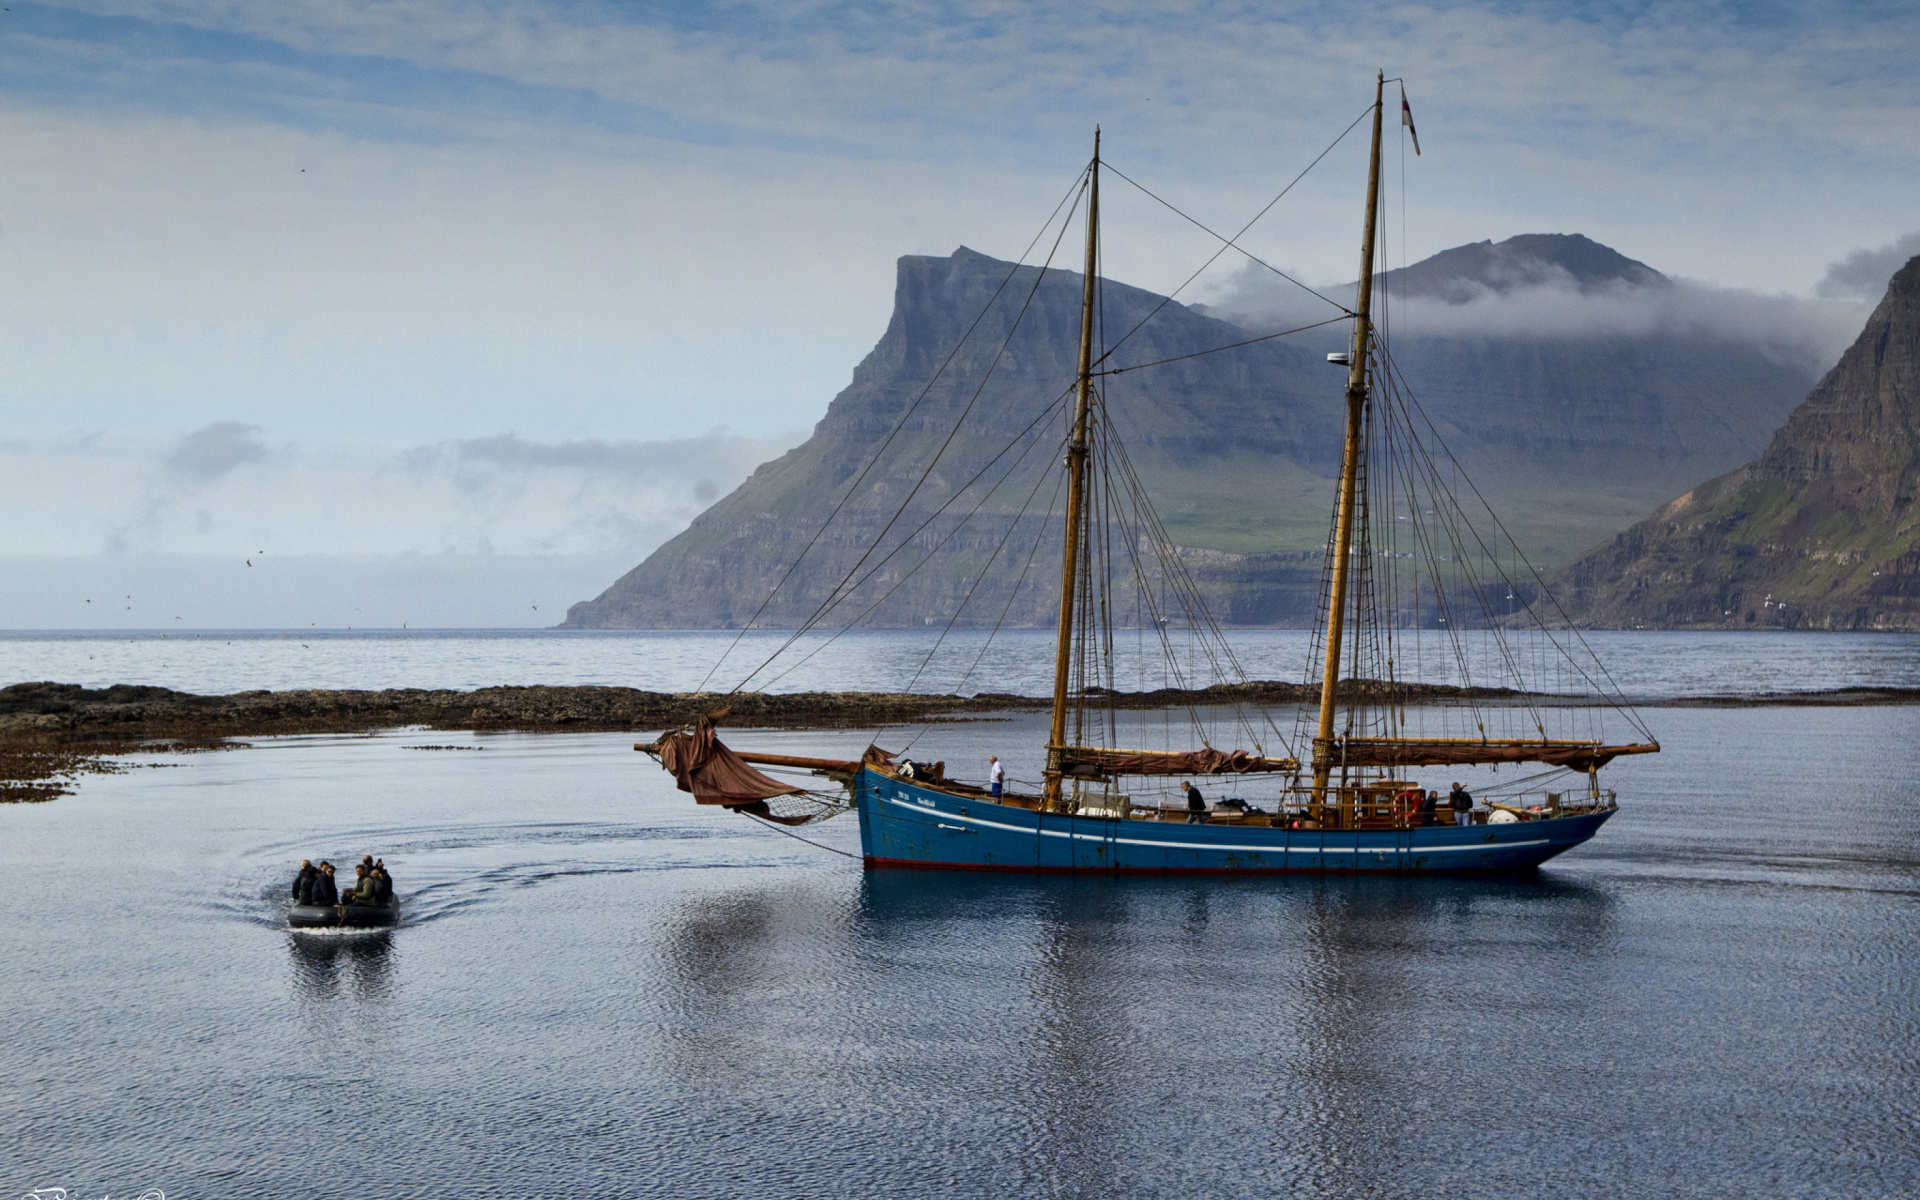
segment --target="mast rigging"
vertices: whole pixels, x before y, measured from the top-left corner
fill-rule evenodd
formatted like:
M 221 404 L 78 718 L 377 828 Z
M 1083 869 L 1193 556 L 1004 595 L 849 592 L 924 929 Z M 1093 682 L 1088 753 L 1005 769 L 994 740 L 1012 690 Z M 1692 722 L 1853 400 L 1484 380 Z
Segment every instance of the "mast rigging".
M 1335 757 L 1333 740 L 1343 631 L 1346 613 L 1354 521 L 1355 499 L 1367 389 L 1367 376 L 1378 207 L 1384 71 L 1377 73 L 1373 114 L 1369 172 L 1357 299 L 1346 395 L 1347 412 L 1338 499 L 1318 729 L 1313 748 L 1313 803 L 1323 807 Z

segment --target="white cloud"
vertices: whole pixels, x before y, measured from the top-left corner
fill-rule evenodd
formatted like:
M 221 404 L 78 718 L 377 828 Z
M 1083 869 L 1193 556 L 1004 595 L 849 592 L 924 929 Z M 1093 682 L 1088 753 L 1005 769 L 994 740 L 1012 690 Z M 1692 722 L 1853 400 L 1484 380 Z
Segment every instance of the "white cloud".
M 1683 326 L 1753 339 L 1783 355 L 1818 357 L 1859 327 L 1849 303 L 1801 303 L 1780 292 L 1862 298 L 1886 252 L 1847 253 L 1912 229 L 1911 180 L 1920 161 L 1920 10 L 1678 3 L 1578 7 L 1554 3 L 1090 3 L 626 5 L 605 0 L 75 0 L 16 14 L 0 31 L 0 264 L 0 554 L 227 555 L 250 548 L 291 555 L 631 555 L 676 528 L 739 471 L 706 429 L 786 430 L 812 423 L 884 329 L 899 254 L 1017 253 L 1081 164 L 1098 121 L 1110 162 L 1217 229 L 1236 228 L 1370 100 L 1373 68 L 1407 76 L 1426 155 L 1389 150 L 1386 260 L 1397 267 L 1457 244 L 1534 229 L 1578 230 L 1672 275 L 1708 280 L 1658 304 L 1542 293 L 1401 315 L 1414 326 L 1553 332 Z M 1363 145 L 1353 136 L 1248 236 L 1249 248 L 1312 279 L 1352 279 Z M 1110 176 L 1103 261 L 1110 276 L 1164 292 L 1214 249 L 1212 241 Z M 1182 298 L 1232 295 L 1232 256 Z M 450 441 L 448 430 L 517 430 L 519 435 Z
M 1920 231 L 1909 233 L 1887 245 L 1856 250 L 1841 260 L 1831 264 L 1816 289 L 1818 295 L 1877 303 L 1886 290 L 1890 277 L 1920 252 Z
M 0 556 L 58 556 L 78 553 L 208 555 L 238 561 L 261 556 L 459 554 L 623 556 L 635 562 L 686 525 L 714 496 L 733 489 L 756 465 L 780 454 L 804 435 L 751 439 L 717 431 L 700 438 L 658 442 L 542 444 L 509 435 L 404 448 L 292 440 L 268 447 L 250 427 L 221 422 L 171 445 L 162 437 L 111 437 L 60 450 L 58 437 L 0 448 Z
M 1910 10 L 1730 13 L 1721 5 L 1655 3 L 1624 10 L 1578 9 L 1562 4 L 1293 3 L 1258 7 L 1198 0 L 1149 6 L 1054 2 L 850 7 L 807 0 L 641 11 L 616 3 L 499 3 L 494 0 L 331 0 L 321 3 L 82 0 L 83 7 L 215 30 L 240 30 L 313 53 L 369 55 L 544 87 L 576 89 L 742 133 L 878 142 L 919 138 L 934 125 L 959 134 L 1045 121 L 1040 112 L 1073 123 L 1101 109 L 1150 114 L 1163 139 L 1177 128 L 1218 137 L 1242 115 L 1264 110 L 1285 120 L 1275 94 L 1291 95 L 1320 121 L 1328 88 L 1343 98 L 1356 76 L 1383 62 L 1410 75 L 1431 103 L 1483 113 L 1551 109 L 1556 122 L 1595 118 L 1628 134 L 1649 131 L 1718 140 L 1783 134 L 1856 149 L 1915 151 L 1920 135 L 1899 111 L 1916 94 L 1907 66 L 1918 19 Z M 1540 137 L 1545 131 L 1530 121 L 1506 138 Z
M 1870 309 L 1859 302 L 1761 293 L 1677 279 L 1671 287 L 1604 287 L 1583 291 L 1571 279 L 1480 293 L 1466 303 L 1424 298 L 1401 299 L 1389 290 L 1384 302 L 1395 334 L 1536 339 L 1664 335 L 1699 336 L 1754 345 L 1769 356 L 1818 376 L 1858 337 Z M 1324 320 L 1331 312 L 1325 303 L 1265 271 L 1251 267 L 1219 283 L 1208 295 L 1208 309 L 1258 330 L 1278 330 Z M 1351 304 L 1353 286 L 1322 285 L 1323 294 Z M 1346 334 L 1339 330 L 1330 336 L 1336 344 Z
M 184 437 L 166 460 L 167 469 L 204 482 L 218 479 L 245 463 L 258 461 L 266 456 L 266 447 L 257 439 L 258 427 L 230 420 L 210 424 Z
M 885 328 L 898 253 L 951 251 L 966 231 L 987 248 L 1012 243 L 1042 200 L 1024 180 L 976 174 L 972 193 L 1003 196 L 1009 217 L 960 218 L 958 199 L 920 207 L 911 198 L 941 195 L 940 177 L 926 168 L 666 147 L 651 162 L 611 161 L 560 151 L 402 147 L 256 125 L 0 112 L 0 142 L 11 149 L 0 183 L 0 361 L 0 421 L 15 429 L 56 421 L 115 429 L 177 428 L 235 419 L 294 434 L 425 440 L 450 427 L 517 427 L 538 438 L 693 436 L 717 422 L 777 430 L 812 422 Z
M 1206 0 L 1151 6 L 1049 2 L 853 7 L 804 1 L 637 9 L 621 4 L 478 0 L 233 0 L 81 0 L 82 6 L 215 33 L 240 32 L 291 53 L 292 64 L 264 51 L 215 66 L 229 76 L 294 72 L 329 82 L 273 91 L 272 103 L 318 125 L 384 111 L 406 135 L 568 143 L 614 157 L 658 152 L 629 134 L 728 148 L 733 166 L 776 150 L 846 163 L 845 180 L 864 187 L 862 164 L 914 162 L 943 172 L 950 192 L 975 170 L 1054 174 L 1078 160 L 1094 122 L 1106 124 L 1113 156 L 1223 221 L 1242 215 L 1362 106 L 1375 65 L 1408 77 L 1430 151 L 1408 177 L 1424 212 L 1415 255 L 1521 228 L 1575 227 L 1612 244 L 1636 227 L 1662 270 L 1770 291 L 1808 287 L 1848 233 L 1905 220 L 1904 185 L 1920 152 L 1920 82 L 1910 69 L 1920 12 L 1899 6 L 1835 11 L 1654 2 L 1625 9 L 1536 4 L 1295 3 L 1255 8 Z M 1281 214 L 1296 257 L 1332 275 L 1349 238 L 1300 237 L 1341 215 L 1308 190 Z M 474 102 L 468 82 L 521 91 Z M 1350 163 L 1335 163 L 1343 197 L 1356 186 Z M 931 192 L 897 198 L 909 205 L 939 204 Z
M 754 469 L 805 436 L 744 437 L 717 430 L 696 438 L 640 442 L 536 442 L 510 434 L 405 447 L 267 436 L 249 426 L 224 421 L 186 436 L 58 433 L 0 443 L 0 628 L 412 626 L 539 626 L 557 623 L 569 603 L 597 594 Z

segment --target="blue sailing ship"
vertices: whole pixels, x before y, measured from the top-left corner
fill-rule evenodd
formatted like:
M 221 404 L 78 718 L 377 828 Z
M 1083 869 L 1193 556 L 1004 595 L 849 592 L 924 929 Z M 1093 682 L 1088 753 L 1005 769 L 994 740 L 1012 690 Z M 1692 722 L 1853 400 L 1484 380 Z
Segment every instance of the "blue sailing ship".
M 1439 440 L 1396 371 L 1374 319 L 1384 78 L 1377 76 L 1361 255 L 1349 350 L 1327 357 L 1347 369 L 1344 446 L 1325 558 L 1321 613 L 1314 648 L 1318 703 L 1295 705 L 1290 738 L 1267 709 L 1251 714 L 1232 689 L 1181 693 L 1197 730 L 1232 725 L 1254 748 L 1122 747 L 1116 712 L 1126 698 L 1113 685 L 1113 589 L 1131 587 L 1139 624 L 1175 655 L 1170 628 L 1205 641 L 1209 663 L 1233 665 L 1233 654 L 1102 417 L 1101 378 L 1117 371 L 1097 348 L 1100 140 L 1078 186 L 1087 219 L 1077 379 L 1063 412 L 1065 493 L 1053 691 L 1042 778 L 1027 790 L 948 779 L 944 763 L 919 763 L 871 745 L 860 761 L 736 751 L 722 743 L 710 716 L 644 745 L 697 801 L 792 825 L 854 811 L 867 867 L 1096 874 L 1429 873 L 1506 872 L 1529 869 L 1592 838 L 1618 808 L 1598 774 L 1613 759 L 1660 749 L 1575 631 L 1551 626 L 1552 598 L 1490 511 L 1476 521 L 1457 463 L 1424 443 Z M 1413 776 L 1424 770 L 1539 767 L 1466 809 Z M 1447 662 L 1455 682 L 1428 686 L 1408 678 L 1407 663 Z M 1526 666 L 1579 686 L 1578 695 L 1527 690 Z M 1227 781 L 1246 797 L 1206 807 L 1193 781 Z M 1640 739 L 1611 737 L 1593 713 L 1624 719 Z M 827 785 L 776 779 L 761 768 L 812 775 Z M 1474 687 L 1476 663 L 1508 686 Z M 1308 754 L 1266 752 L 1265 741 L 1304 746 Z

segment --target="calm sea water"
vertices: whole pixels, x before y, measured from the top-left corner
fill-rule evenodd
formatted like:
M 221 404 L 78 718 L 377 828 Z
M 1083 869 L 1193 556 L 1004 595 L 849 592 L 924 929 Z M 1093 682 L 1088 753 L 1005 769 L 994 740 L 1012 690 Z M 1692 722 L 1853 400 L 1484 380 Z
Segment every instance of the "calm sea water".
M 1609 768 L 1625 807 L 1597 840 L 1527 880 L 1321 879 L 1039 879 L 880 872 L 688 800 L 623 736 L 418 734 L 262 740 L 249 749 L 160 759 L 47 804 L 0 808 L 0 871 L 12 899 L 0 935 L 10 985 L 0 1011 L 0 1187 L 168 1197 L 1408 1197 L 1912 1197 L 1920 1188 L 1920 804 L 1920 712 L 1891 708 L 1658 711 L 1664 753 Z M 371 851 L 392 863 L 408 919 L 397 931 L 343 937 L 285 931 L 280 898 L 300 856 L 349 861 Z M 959 764 L 1040 739 L 1034 717 L 938 727 L 925 750 Z M 857 734 L 745 733 L 735 743 L 837 752 Z M 846 850 L 857 832 L 845 818 L 800 832 Z M 589 647 L 614 657 L 646 643 L 596 638 L 535 643 Z
M 416 687 L 466 689 L 505 684 L 607 684 L 662 691 L 731 688 L 778 652 L 790 636 L 782 632 L 308 631 L 0 632 L 0 685 L 40 679 L 97 686 L 119 683 L 158 685 L 209 695 L 256 689 Z M 1614 632 L 1585 635 L 1620 687 L 1635 697 L 1796 691 L 1866 685 L 1920 687 L 1920 636 Z M 939 645 L 933 632 L 856 631 L 827 646 L 824 635 L 804 638 L 753 679 L 762 690 L 870 690 L 1045 695 L 1051 691 L 1052 635 L 1049 631 L 1005 631 L 990 643 L 982 632 L 956 632 Z M 1173 632 L 1178 679 L 1149 635 L 1125 632 L 1116 638 L 1116 686 L 1145 691 L 1186 680 L 1202 686 L 1234 675 L 1216 673 L 1189 634 Z M 1308 634 L 1293 630 L 1234 630 L 1227 636 L 1247 678 L 1297 681 L 1307 677 Z M 1456 683 L 1461 675 L 1450 644 L 1431 634 L 1404 643 L 1399 669 L 1403 678 Z M 1491 649 L 1467 635 L 1467 657 L 1480 682 L 1500 682 Z M 1549 691 L 1579 692 L 1580 681 L 1546 669 L 1528 678 Z

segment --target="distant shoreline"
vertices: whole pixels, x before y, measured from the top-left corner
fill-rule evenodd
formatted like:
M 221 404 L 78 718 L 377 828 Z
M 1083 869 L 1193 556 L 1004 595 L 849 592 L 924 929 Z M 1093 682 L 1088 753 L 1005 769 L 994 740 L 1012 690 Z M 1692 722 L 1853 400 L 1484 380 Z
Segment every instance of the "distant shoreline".
M 989 693 L 966 697 L 862 692 L 743 693 L 664 693 L 605 686 L 492 687 L 468 691 L 422 689 L 253 691 L 206 697 L 159 687 L 124 685 L 98 689 L 55 683 L 23 683 L 0 689 L 0 802 L 52 799 L 80 775 L 123 770 L 112 758 L 134 752 L 214 750 L 236 747 L 246 737 L 362 732 L 409 727 L 446 731 L 541 732 L 657 732 L 718 712 L 721 725 L 739 728 L 849 728 L 1045 709 L 1048 698 Z M 1118 709 L 1143 710 L 1234 704 L 1281 706 L 1314 702 L 1318 688 L 1283 681 L 1098 695 Z M 1638 707 L 1853 707 L 1920 704 L 1920 688 L 1854 687 L 1805 692 L 1639 699 Z M 1475 699 L 1489 704 L 1540 703 L 1561 706 L 1577 698 L 1494 689 L 1409 684 L 1412 702 Z M 1360 700 L 1383 689 L 1373 681 L 1346 681 L 1341 688 L 1343 700 Z

